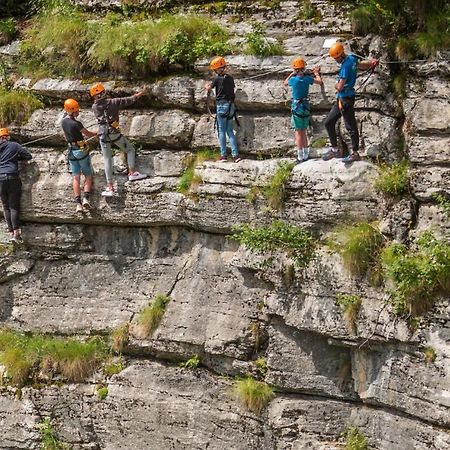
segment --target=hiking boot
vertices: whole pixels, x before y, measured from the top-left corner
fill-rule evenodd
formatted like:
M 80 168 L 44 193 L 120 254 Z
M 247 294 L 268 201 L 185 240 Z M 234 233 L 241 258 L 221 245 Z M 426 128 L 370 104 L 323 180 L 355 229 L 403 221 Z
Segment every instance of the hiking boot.
M 233 161 L 236 163 L 240 162 L 242 159 L 237 155 L 235 156 L 233 156 Z
M 218 161 L 221 162 L 227 162 L 227 158 L 225 156 L 221 156 Z
M 104 197 L 112 197 L 116 195 L 115 190 L 108 187 L 103 191 L 102 191 L 101 195 Z
M 90 210 L 92 207 L 88 199 L 87 198 L 83 198 L 82 203 L 82 207 L 86 210 Z
M 327 151 L 323 153 L 322 158 L 325 162 L 334 158 L 338 158 L 340 155 L 340 153 L 338 149 L 331 147 L 330 147 Z
M 357 161 L 361 160 L 359 153 L 353 152 L 352 154 L 348 155 L 348 156 L 343 158 L 342 161 L 343 162 L 346 164 L 348 164 Z
M 141 180 L 147 178 L 147 176 L 146 174 L 142 174 L 136 171 L 134 172 L 129 174 L 128 176 L 128 180 L 131 181 L 136 181 Z

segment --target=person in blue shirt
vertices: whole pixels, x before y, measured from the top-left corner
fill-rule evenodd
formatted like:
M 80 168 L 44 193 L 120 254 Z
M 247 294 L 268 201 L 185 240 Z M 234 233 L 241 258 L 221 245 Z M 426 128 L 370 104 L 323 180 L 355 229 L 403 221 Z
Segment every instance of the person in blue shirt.
M 370 61 L 358 61 L 358 58 L 353 54 L 346 55 L 342 43 L 336 42 L 329 50 L 329 54 L 337 63 L 341 65 L 337 78 L 337 82 L 335 86 L 337 101 L 333 106 L 325 120 L 325 126 L 327 130 L 331 146 L 323 155 L 323 159 L 327 160 L 340 156 L 337 139 L 336 128 L 336 122 L 342 115 L 347 130 L 350 134 L 352 145 L 352 153 L 341 161 L 345 163 L 350 163 L 360 159 L 359 150 L 359 135 L 355 115 L 354 105 L 355 99 L 355 87 L 358 69 L 365 70 L 376 67 L 378 60 L 374 59 Z
M 314 77 L 305 73 L 305 62 L 303 58 L 295 58 L 292 62 L 292 67 L 294 70 L 284 81 L 284 85 L 290 87 L 292 91 L 291 116 L 291 125 L 294 130 L 295 136 L 295 142 L 297 153 L 297 164 L 307 160 L 309 157 L 309 149 L 306 131 L 309 125 L 310 117 L 310 105 L 308 100 L 309 88 L 312 84 L 323 84 L 320 74 L 320 70 L 317 66 L 313 71 Z
M 18 162 L 22 160 L 32 160 L 32 155 L 26 149 L 17 143 L 10 141 L 10 136 L 7 128 L 0 128 L 0 196 L 3 208 L 4 215 L 8 229 L 11 235 L 11 241 L 19 244 L 23 242 L 21 234 L 19 215 L 22 186 L 19 176 L 19 166 Z

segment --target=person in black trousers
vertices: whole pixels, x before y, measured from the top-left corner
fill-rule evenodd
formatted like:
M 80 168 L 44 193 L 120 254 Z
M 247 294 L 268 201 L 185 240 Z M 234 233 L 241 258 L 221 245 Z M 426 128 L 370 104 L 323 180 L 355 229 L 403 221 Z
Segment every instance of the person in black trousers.
M 32 155 L 23 147 L 15 142 L 11 143 L 8 128 L 0 128 L 0 196 L 8 229 L 11 235 L 11 242 L 21 243 L 23 242 L 21 234 L 19 217 L 21 193 L 22 189 L 19 176 L 18 163 L 19 160 L 32 160 Z

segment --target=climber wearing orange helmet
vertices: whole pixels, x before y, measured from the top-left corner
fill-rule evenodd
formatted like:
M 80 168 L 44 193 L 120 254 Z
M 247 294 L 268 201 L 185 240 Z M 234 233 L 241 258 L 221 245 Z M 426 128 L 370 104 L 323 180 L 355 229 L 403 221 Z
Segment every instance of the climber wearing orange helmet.
M 342 116 L 344 120 L 346 128 L 350 135 L 352 143 L 352 153 L 343 159 L 343 163 L 351 163 L 360 159 L 359 150 L 359 138 L 358 127 L 356 122 L 354 106 L 355 98 L 355 85 L 358 69 L 366 70 L 371 68 L 374 69 L 379 62 L 375 59 L 368 61 L 358 61 L 358 58 L 353 54 L 346 55 L 344 47 L 341 42 L 337 42 L 329 48 L 329 56 L 333 58 L 337 63 L 341 65 L 337 78 L 337 82 L 335 86 L 337 101 L 333 106 L 325 120 L 325 124 L 329 137 L 331 146 L 323 155 L 323 160 L 328 160 L 340 155 L 337 145 L 336 122 Z
M 23 242 L 21 234 L 19 215 L 20 209 L 20 203 L 22 187 L 19 172 L 18 161 L 32 159 L 32 155 L 27 150 L 17 143 L 10 141 L 10 136 L 7 128 L 0 128 L 0 196 L 3 207 L 4 216 L 13 242 L 19 243 Z
M 148 176 L 135 170 L 135 149 L 131 143 L 121 132 L 119 126 L 119 113 L 121 109 L 131 105 L 140 97 L 145 94 L 145 90 L 128 97 L 118 98 L 107 98 L 105 87 L 100 83 L 96 83 L 89 90 L 90 94 L 94 99 L 94 103 L 92 109 L 99 125 L 98 134 L 104 162 L 104 167 L 107 185 L 106 189 L 102 192 L 102 196 L 109 197 L 115 195 L 112 179 L 113 171 L 113 163 L 112 144 L 116 145 L 123 152 L 127 155 L 128 171 L 128 180 L 133 181 L 142 180 Z
M 309 152 L 308 141 L 306 131 L 309 125 L 310 117 L 310 107 L 308 99 L 309 89 L 310 85 L 315 84 L 323 85 L 320 73 L 320 68 L 316 66 L 313 70 L 314 77 L 305 73 L 306 64 L 303 58 L 297 57 L 292 62 L 292 67 L 294 71 L 284 80 L 284 85 L 290 87 L 292 91 L 291 112 L 291 125 L 295 132 L 295 140 L 297 155 L 297 164 L 307 160 L 309 157 Z
M 94 137 L 98 133 L 87 130 L 81 122 L 77 120 L 80 108 L 76 100 L 70 98 L 65 100 L 64 105 L 64 109 L 67 115 L 62 121 L 61 125 L 68 143 L 68 158 L 73 179 L 73 189 L 76 205 L 76 212 L 82 212 L 91 208 L 90 197 L 93 181 L 93 170 L 87 146 L 84 137 Z M 81 172 L 85 178 L 83 200 L 81 200 L 81 191 L 80 182 Z
M 236 136 L 233 127 L 233 118 L 236 118 L 236 111 L 234 103 L 235 97 L 235 88 L 233 76 L 225 73 L 226 67 L 226 62 L 224 58 L 220 56 L 214 58 L 210 63 L 210 69 L 215 72 L 216 76 L 213 81 L 204 85 L 208 95 L 214 87 L 216 100 L 216 119 L 221 156 L 220 157 L 220 162 L 227 162 L 227 154 L 226 139 L 228 135 L 230 143 L 232 155 L 234 162 L 242 161 L 238 154 L 238 148 Z

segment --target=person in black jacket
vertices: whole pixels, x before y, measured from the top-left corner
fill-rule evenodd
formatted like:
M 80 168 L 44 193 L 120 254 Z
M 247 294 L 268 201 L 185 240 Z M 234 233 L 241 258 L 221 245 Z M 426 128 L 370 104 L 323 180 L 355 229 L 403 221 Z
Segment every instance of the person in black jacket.
M 16 142 L 11 143 L 8 128 L 0 128 L 0 195 L 8 230 L 11 234 L 11 241 L 22 244 L 22 240 L 19 217 L 21 192 L 21 181 L 19 177 L 18 160 L 31 160 L 32 156 L 28 151 Z
M 96 83 L 90 89 L 90 94 L 94 99 L 94 103 L 92 109 L 99 125 L 98 131 L 100 144 L 104 161 L 104 167 L 107 184 L 107 188 L 102 192 L 102 196 L 109 197 L 115 195 L 114 189 L 112 181 L 113 167 L 112 144 L 116 145 L 123 152 L 127 154 L 128 172 L 128 181 L 135 181 L 143 179 L 148 176 L 135 170 L 135 149 L 131 143 L 121 132 L 119 126 L 119 111 L 123 108 L 131 105 L 140 97 L 144 94 L 144 90 L 128 97 L 118 98 L 108 98 L 104 86 L 100 83 Z

